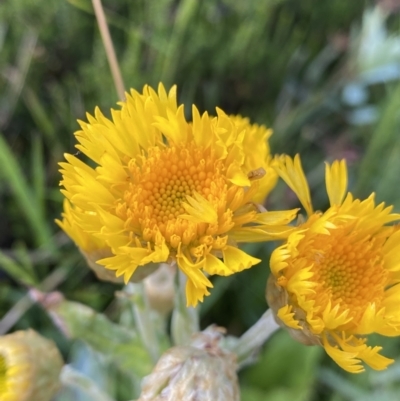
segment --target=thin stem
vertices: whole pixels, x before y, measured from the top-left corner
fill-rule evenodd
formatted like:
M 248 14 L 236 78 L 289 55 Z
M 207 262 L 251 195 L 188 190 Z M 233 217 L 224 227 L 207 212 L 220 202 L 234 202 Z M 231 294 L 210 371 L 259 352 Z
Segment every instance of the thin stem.
M 142 283 L 130 283 L 125 287 L 125 291 L 128 293 L 131 300 L 131 306 L 137 328 L 142 340 L 154 363 L 156 363 L 160 356 L 160 351 L 159 342 L 157 337 L 156 328 L 151 315 L 152 311 L 151 311 L 145 291 Z
M 106 54 L 113 78 L 114 82 L 118 95 L 121 100 L 125 100 L 125 89 L 121 73 L 110 34 L 106 20 L 101 0 L 92 0 L 94 10 L 98 24 Z
M 69 365 L 65 365 L 62 370 L 60 377 L 61 381 L 64 386 L 76 389 L 82 392 L 89 397 L 90 400 L 97 401 L 116 401 L 101 390 L 91 379 L 86 376 L 75 370 Z
M 16 302 L 13 306 L 3 317 L 0 321 L 0 335 L 4 334 L 10 330 L 35 302 L 31 297 L 29 292 Z M 61 283 L 64 281 L 68 274 L 68 270 L 63 266 L 53 271 L 40 285 L 39 288 L 46 292 L 53 290 Z
M 188 307 L 186 305 L 186 295 L 185 291 L 187 279 L 186 275 L 179 270 L 178 271 L 178 282 L 175 294 L 175 306 L 172 314 L 171 329 L 172 337 L 175 345 L 184 345 L 189 343 L 192 334 L 199 331 L 199 317 L 198 308 Z
M 268 309 L 261 317 L 248 331 L 246 331 L 234 345 L 233 351 L 237 354 L 239 365 L 239 367 L 248 364 L 252 360 L 254 355 L 258 350 L 268 339 L 272 334 L 281 327 L 276 322 L 273 316 L 271 309 Z

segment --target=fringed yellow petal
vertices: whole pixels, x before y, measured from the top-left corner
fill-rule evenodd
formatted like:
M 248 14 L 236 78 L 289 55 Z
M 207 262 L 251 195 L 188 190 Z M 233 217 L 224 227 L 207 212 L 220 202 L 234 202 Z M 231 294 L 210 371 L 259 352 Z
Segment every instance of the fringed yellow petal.
M 282 156 L 279 158 L 275 159 L 273 166 L 278 174 L 295 193 L 309 216 L 313 214 L 313 209 L 310 196 L 310 192 L 308 184 L 305 176 L 302 167 L 299 155 L 296 155 L 293 159 L 288 156 Z
M 312 289 L 317 285 L 315 283 L 309 280 L 314 274 L 311 270 L 313 266 L 308 266 L 310 267 L 303 268 L 297 271 L 292 275 L 288 281 L 287 285 L 287 289 L 295 294 L 299 296 L 308 294 L 316 292 Z
M 325 177 L 327 191 L 331 206 L 336 205 L 341 205 L 347 190 L 347 185 L 348 181 L 346 161 L 344 159 L 340 161 L 336 160 L 330 165 L 326 162 Z
M 192 281 L 189 276 L 189 279 L 186 284 L 186 290 L 187 307 L 191 307 L 189 306 L 195 307 L 198 303 L 199 302 L 203 302 L 204 296 L 206 296 L 210 294 L 206 286 L 202 286 L 196 287 L 193 281 Z
M 292 306 L 286 305 L 285 306 L 279 309 L 277 313 L 277 317 L 287 326 L 296 329 L 301 329 L 302 331 L 302 327 L 299 325 L 299 321 L 294 318 L 295 313 L 293 312 L 292 311 Z
M 230 270 L 228 266 L 218 258 L 211 254 L 208 254 L 205 259 L 205 262 L 204 269 L 208 274 L 213 275 L 227 276 L 232 274 L 235 273 L 231 270 Z
M 193 136 L 194 140 L 197 145 L 205 148 L 209 147 L 214 137 L 213 127 L 211 124 L 209 115 L 205 112 L 201 117 L 198 110 L 194 104 L 192 107 L 193 126 L 192 131 L 193 129 Z
M 133 275 L 138 266 L 138 263 L 135 263 L 135 261 L 123 254 L 101 259 L 95 262 L 103 266 L 108 269 L 114 270 L 117 277 L 124 275 L 124 282 L 127 283 L 132 275 Z M 137 259 L 142 259 L 147 253 L 147 249 L 138 249 L 137 252 L 138 252 Z M 139 253 L 142 253 L 142 257 L 139 256 Z
M 363 349 L 359 351 L 358 356 L 363 361 L 372 368 L 376 370 L 385 370 L 388 366 L 394 362 L 394 360 L 383 356 L 378 353 L 383 348 L 378 346 L 372 347 L 365 345 L 361 348 Z
M 365 309 L 363 314 L 360 320 L 357 325 L 355 332 L 362 335 L 370 334 L 374 332 L 380 327 L 379 320 L 382 320 L 382 315 L 384 311 L 382 308 L 379 312 L 376 309 L 376 303 L 370 303 Z
M 270 263 L 271 272 L 276 276 L 278 276 L 279 272 L 286 268 L 289 264 L 285 261 L 290 257 L 290 253 L 286 246 L 287 245 L 284 245 L 279 247 L 274 250 L 271 256 Z
M 140 261 L 140 265 L 144 265 L 148 263 L 159 263 L 166 262 L 168 258 L 169 254 L 169 249 L 163 236 L 159 233 L 157 233 L 155 238 L 154 249 L 152 253 L 145 257 Z
M 186 143 L 187 141 L 188 127 L 184 115 L 184 108 L 182 104 L 174 114 L 171 110 L 167 110 L 167 118 L 161 117 L 155 117 L 155 121 L 153 124 L 153 126 L 160 130 L 168 139 L 172 144 Z
M 187 203 L 182 203 L 183 208 L 190 214 L 188 215 L 180 215 L 180 219 L 181 218 L 192 221 L 196 223 L 200 223 L 204 222 L 211 223 L 216 223 L 218 218 L 218 214 L 210 202 L 206 199 L 196 192 L 194 192 L 193 196 L 186 196 Z
M 351 373 L 361 373 L 365 370 L 361 364 L 361 360 L 357 358 L 358 352 L 348 352 L 340 350 L 338 347 L 330 345 L 328 341 L 324 335 L 323 340 L 323 345 L 328 355 L 343 369 Z
M 299 209 L 291 209 L 293 210 L 275 211 L 269 211 L 261 213 L 257 215 L 255 220 L 260 224 L 273 225 L 287 225 L 296 218 Z
M 389 271 L 400 271 L 400 230 L 391 235 L 389 239 L 385 243 L 383 248 L 385 253 L 384 259 L 385 263 L 385 268 Z
M 344 325 L 352 320 L 351 315 L 349 318 L 349 310 L 344 310 L 339 314 L 340 305 L 336 304 L 332 309 L 331 301 L 329 301 L 323 313 L 323 319 L 325 326 L 328 330 L 334 330 L 339 327 Z
M 226 246 L 226 248 L 222 250 L 224 262 L 228 269 L 233 273 L 235 273 L 249 268 L 254 265 L 262 261 L 257 258 L 251 256 L 239 249 L 232 246 Z
M 205 295 L 209 295 L 208 287 L 213 287 L 212 283 L 208 279 L 200 269 L 204 264 L 204 260 L 196 264 L 192 263 L 182 252 L 177 258 L 177 262 L 180 269 L 184 272 L 188 279 L 186 286 L 186 290 L 187 306 L 196 306 L 199 301 L 202 302 Z
M 267 226 L 254 226 L 246 227 L 238 229 L 232 229 L 230 237 L 238 243 L 243 242 L 262 242 L 274 240 L 285 239 L 293 232 L 293 228 L 286 226 Z
M 388 365 L 394 362 L 393 360 L 385 357 L 379 354 L 379 351 L 383 348 L 378 346 L 372 347 L 366 345 L 366 338 L 357 338 L 353 336 L 345 337 L 340 338 L 339 336 L 335 336 L 336 339 L 340 346 L 345 352 L 356 353 L 358 358 L 374 369 L 377 370 L 382 370 L 386 369 Z

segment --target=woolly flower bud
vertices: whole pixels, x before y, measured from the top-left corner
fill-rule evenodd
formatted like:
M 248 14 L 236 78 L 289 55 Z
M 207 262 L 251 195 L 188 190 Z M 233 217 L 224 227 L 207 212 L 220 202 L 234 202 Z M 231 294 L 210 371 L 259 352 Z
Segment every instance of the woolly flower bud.
M 195 335 L 189 346 L 176 346 L 164 353 L 151 374 L 144 378 L 142 384 L 142 392 L 138 401 L 170 401 L 183 400 L 188 401 L 201 400 L 224 401 L 239 401 L 240 397 L 236 371 L 236 356 L 232 353 L 221 349 L 218 344 L 222 337 L 221 328 L 211 327 Z
M 60 386 L 59 376 L 63 363 L 60 353 L 53 342 L 42 337 L 33 330 L 20 331 L 0 337 L 0 401 L 49 401 L 54 395 Z

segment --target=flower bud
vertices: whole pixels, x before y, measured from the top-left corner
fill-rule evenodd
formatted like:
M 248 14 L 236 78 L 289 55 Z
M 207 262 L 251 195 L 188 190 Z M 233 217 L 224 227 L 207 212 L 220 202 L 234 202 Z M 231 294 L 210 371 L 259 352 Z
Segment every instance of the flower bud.
M 222 337 L 221 328 L 211 327 L 193 336 L 192 341 L 189 346 L 175 346 L 163 354 L 151 374 L 144 378 L 142 384 L 142 392 L 138 401 L 165 401 L 190 400 L 235 401 L 239 401 L 240 397 L 236 371 L 236 355 L 220 348 L 219 343 Z
M 32 329 L 25 331 L 20 331 L 0 337 L 0 400 L 5 401 L 49 401 L 55 394 L 60 386 L 59 376 L 63 365 L 63 361 L 58 350 L 53 342 L 42 337 Z

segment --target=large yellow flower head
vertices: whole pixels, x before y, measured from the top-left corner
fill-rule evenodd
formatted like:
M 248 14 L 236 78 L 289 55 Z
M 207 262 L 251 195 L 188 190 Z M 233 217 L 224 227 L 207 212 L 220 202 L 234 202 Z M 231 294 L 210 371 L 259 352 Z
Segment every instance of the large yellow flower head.
M 381 347 L 367 345 L 365 335 L 376 333 L 387 336 L 400 336 L 400 231 L 397 226 L 387 224 L 400 219 L 400 215 L 391 213 L 392 207 L 384 207 L 383 203 L 376 206 L 373 194 L 364 201 L 356 200 L 347 190 L 347 171 L 345 161 L 335 161 L 332 165 L 326 164 L 326 185 L 331 207 L 325 212 L 313 212 L 309 189 L 298 155 L 293 159 L 285 156 L 277 160 L 276 171 L 297 195 L 308 214 L 308 220 L 292 232 L 285 243 L 274 251 L 271 257 L 271 274 L 267 290 L 268 301 L 276 316 L 279 323 L 286 326 L 294 337 L 306 344 L 320 344 L 337 364 L 349 372 L 357 373 L 364 370 L 362 362 L 377 370 L 385 369 L 393 361 L 379 354 Z
M 79 144 L 77 148 L 94 162 L 94 168 L 74 156 L 66 153 L 67 163 L 61 163 L 63 193 L 72 205 L 68 212 L 71 223 L 92 237 L 102 241 L 110 248 L 111 256 L 96 261 L 128 281 L 138 267 L 161 262 L 176 263 L 188 278 L 186 292 L 188 305 L 194 305 L 206 295 L 212 284 L 203 272 L 210 274 L 229 275 L 250 267 L 260 261 L 237 248 L 237 243 L 268 240 L 285 237 L 290 229 L 286 226 L 295 216 L 297 210 L 281 212 L 261 212 L 253 202 L 255 196 L 263 196 L 259 186 L 269 156 L 263 148 L 264 137 L 260 135 L 260 142 L 251 141 L 251 150 L 246 143 L 250 124 L 240 124 L 217 108 L 217 117 L 210 118 L 207 113 L 200 115 L 196 107 L 192 108 L 193 122 L 185 120 L 183 105 L 177 107 L 175 86 L 168 94 L 161 84 L 157 93 L 146 85 L 142 94 L 132 90 L 119 110 L 111 110 L 112 120 L 107 119 L 97 108 L 94 116 L 88 115 L 88 123 L 80 122 L 81 130 L 75 134 Z M 266 155 L 255 170 L 249 162 L 249 155 L 260 151 Z

